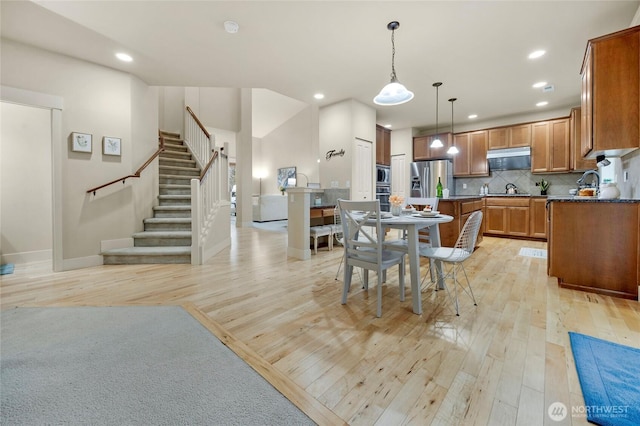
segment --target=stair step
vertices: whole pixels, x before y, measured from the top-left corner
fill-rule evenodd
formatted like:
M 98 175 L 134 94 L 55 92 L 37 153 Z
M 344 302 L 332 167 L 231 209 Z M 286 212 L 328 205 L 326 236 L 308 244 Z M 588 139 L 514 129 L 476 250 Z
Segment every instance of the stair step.
M 167 131 L 161 130 L 160 131 L 159 133 L 163 136 L 168 137 L 178 138 L 179 139 L 181 137 L 179 133 Z
M 177 206 L 173 206 L 157 206 L 153 207 L 154 214 L 154 218 L 182 218 L 191 217 L 191 205 L 183 205 Z
M 124 264 L 191 264 L 191 247 L 175 247 L 165 246 L 163 247 L 133 247 L 108 250 L 102 253 L 103 257 L 103 264 L 107 265 Z
M 135 247 L 145 247 L 168 246 L 191 246 L 191 231 L 144 231 L 133 234 L 134 244 Z
M 191 195 L 190 194 L 186 195 L 159 195 L 158 198 L 160 206 L 167 205 L 191 205 Z
M 159 174 L 159 184 L 171 184 L 186 185 L 190 185 L 191 179 L 198 177 L 194 176 L 178 175 L 163 174 Z
M 164 146 L 165 150 L 162 152 L 169 152 L 173 151 L 174 152 L 188 152 L 188 148 L 186 145 L 179 143 L 172 143 L 165 141 L 165 145 Z
M 168 184 L 159 184 L 159 191 L 160 195 L 191 195 L 191 189 L 190 185 Z
M 165 150 L 158 156 L 162 159 L 171 159 L 175 158 L 180 159 L 191 159 L 192 157 L 190 152 L 180 151 Z
M 159 159 L 159 163 L 160 167 L 168 166 L 172 166 L 192 168 L 198 168 L 196 161 L 192 159 L 170 158 L 162 157 L 162 155 Z
M 191 167 L 169 166 L 159 165 L 159 174 L 169 174 L 174 175 L 195 177 L 199 177 L 201 171 L 197 168 Z
M 144 231 L 190 231 L 192 222 L 190 217 L 186 217 L 182 218 L 148 218 L 143 220 L 144 226 Z

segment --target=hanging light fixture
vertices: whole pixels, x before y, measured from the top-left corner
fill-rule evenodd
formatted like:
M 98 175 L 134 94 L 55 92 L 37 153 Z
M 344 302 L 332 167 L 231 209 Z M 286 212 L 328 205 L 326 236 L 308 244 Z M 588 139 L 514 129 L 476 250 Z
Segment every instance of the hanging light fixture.
M 447 101 L 451 102 L 451 112 L 452 110 L 451 117 L 452 115 L 451 124 L 451 131 L 453 142 L 452 141 L 452 146 L 448 149 L 447 154 L 449 154 L 454 155 L 459 153 L 459 149 L 455 146 L 454 127 L 454 120 L 453 103 L 458 99 L 456 98 L 451 98 Z
M 395 30 L 401 25 L 396 21 L 392 21 L 387 26 L 388 29 L 392 31 L 391 42 L 392 40 L 392 70 L 390 83 L 383 87 L 379 94 L 374 99 L 375 104 L 387 106 L 402 104 L 411 100 L 414 96 L 413 92 L 407 90 L 405 86 L 398 81 L 396 76 L 394 63 L 395 55 L 395 47 L 394 38 Z
M 439 87 L 444 83 L 440 82 L 435 82 L 437 83 L 433 83 L 433 87 L 437 88 L 436 89 L 436 137 L 432 142 L 430 145 L 430 148 L 441 148 L 444 146 L 441 140 L 439 139 L 438 134 L 438 116 L 439 94 Z

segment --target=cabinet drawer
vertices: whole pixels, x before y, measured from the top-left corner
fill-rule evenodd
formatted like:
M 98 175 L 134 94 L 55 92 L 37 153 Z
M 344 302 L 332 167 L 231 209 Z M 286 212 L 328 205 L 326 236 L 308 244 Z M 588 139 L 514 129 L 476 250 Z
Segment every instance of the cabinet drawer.
M 323 210 L 318 208 L 313 208 L 311 209 L 310 210 L 310 218 L 319 218 L 323 216 Z
M 482 208 L 482 200 L 473 200 L 475 201 L 471 201 L 461 202 L 461 215 L 463 215 L 477 210 L 481 210 Z
M 326 208 L 322 210 L 322 215 L 325 217 L 333 217 L 334 215 L 334 209 L 332 208 Z
M 529 207 L 530 198 L 522 197 L 516 197 L 512 198 L 506 197 L 489 197 L 485 199 L 486 206 L 497 206 L 520 207 Z

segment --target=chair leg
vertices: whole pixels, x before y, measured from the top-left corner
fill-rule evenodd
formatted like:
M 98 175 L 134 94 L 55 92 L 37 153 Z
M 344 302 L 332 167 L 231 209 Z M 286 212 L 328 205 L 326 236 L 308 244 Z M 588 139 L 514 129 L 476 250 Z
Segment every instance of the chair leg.
M 346 304 L 347 298 L 347 294 L 350 289 L 352 273 L 353 273 L 353 266 L 349 265 L 345 265 L 344 272 L 344 282 L 343 287 L 342 304 Z
M 382 309 L 382 279 L 380 271 L 379 271 L 377 279 L 377 300 L 376 317 L 380 318 L 381 317 Z
M 453 274 L 454 298 L 455 302 L 456 316 L 459 316 L 459 310 L 458 297 L 457 290 L 458 284 L 456 270 L 457 270 L 456 265 L 453 265 Z
M 405 301 L 405 265 L 404 256 L 402 262 L 398 265 L 399 269 L 399 281 L 400 297 L 400 301 Z
M 341 258 L 338 270 L 337 269 L 335 280 L 338 280 L 338 276 L 343 262 L 344 260 L 344 254 Z
M 470 293 L 470 295 L 473 301 L 475 306 L 477 306 L 477 303 L 471 287 L 470 282 L 467 276 L 466 271 L 463 264 L 459 265 L 461 266 L 463 273 L 467 282 L 467 285 L 469 289 Z
M 318 238 L 316 235 L 314 238 L 314 251 L 315 255 L 317 255 L 318 239 Z

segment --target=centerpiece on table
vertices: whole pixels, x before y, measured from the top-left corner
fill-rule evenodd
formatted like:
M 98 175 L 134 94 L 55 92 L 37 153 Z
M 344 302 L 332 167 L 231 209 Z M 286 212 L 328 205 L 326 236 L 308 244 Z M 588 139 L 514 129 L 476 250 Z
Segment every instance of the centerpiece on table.
M 392 195 L 389 197 L 389 201 L 391 205 L 391 211 L 392 215 L 397 216 L 401 215 L 402 205 L 404 201 L 404 197 L 397 195 Z

